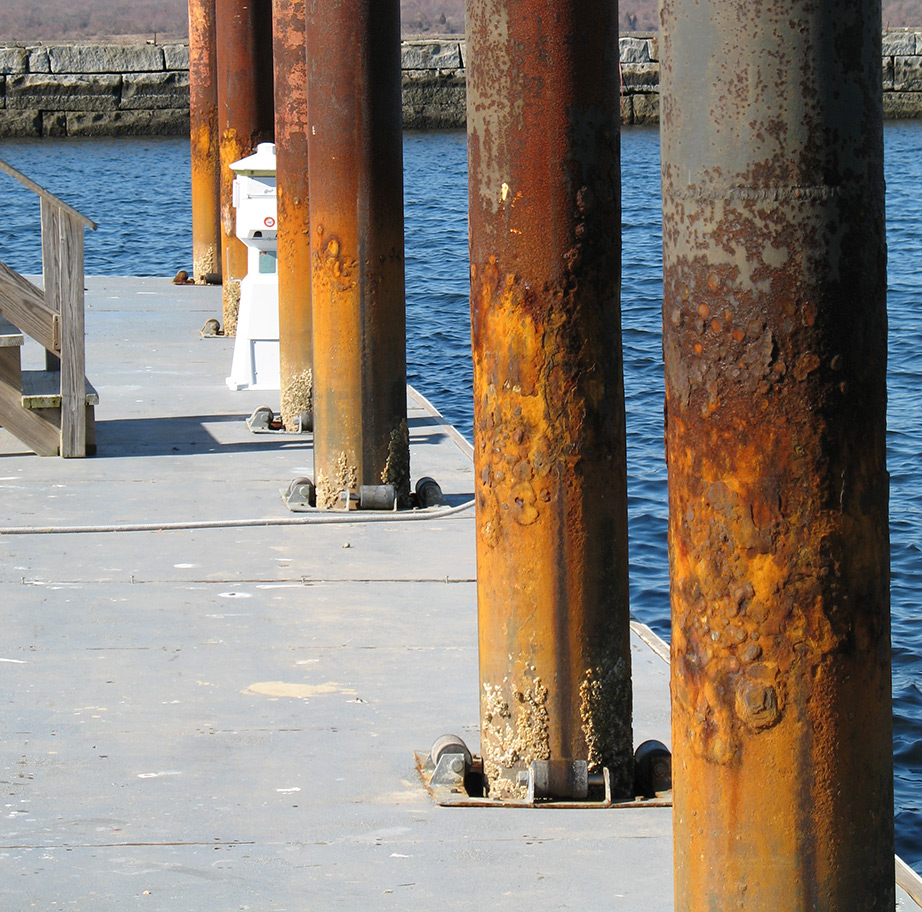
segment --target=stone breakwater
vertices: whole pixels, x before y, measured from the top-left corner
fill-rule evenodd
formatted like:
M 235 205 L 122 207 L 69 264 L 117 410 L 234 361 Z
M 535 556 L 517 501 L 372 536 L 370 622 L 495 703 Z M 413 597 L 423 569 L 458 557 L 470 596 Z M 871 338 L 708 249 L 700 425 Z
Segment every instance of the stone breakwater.
M 922 30 L 884 30 L 882 37 L 882 82 L 884 117 L 888 119 L 902 119 L 922 117 Z M 625 36 L 620 39 L 620 57 L 622 68 L 622 91 L 621 106 L 622 124 L 651 124 L 659 122 L 659 44 L 656 35 L 642 36 Z
M 189 48 L 183 44 L 145 45 L 35 45 L 0 47 L 0 136 L 32 136 L 184 135 L 189 130 Z M 446 38 L 409 40 L 402 43 L 403 103 L 404 126 L 408 129 L 462 128 L 465 123 L 465 41 Z M 882 34 L 882 86 L 886 118 L 922 117 L 922 31 L 888 30 Z M 656 124 L 659 119 L 659 44 L 656 35 L 637 34 L 620 37 L 619 48 L 622 71 L 621 117 L 624 124 Z
M 181 45 L 52 45 L 0 48 L 0 136 L 51 136 L 178 135 L 189 132 L 189 47 Z

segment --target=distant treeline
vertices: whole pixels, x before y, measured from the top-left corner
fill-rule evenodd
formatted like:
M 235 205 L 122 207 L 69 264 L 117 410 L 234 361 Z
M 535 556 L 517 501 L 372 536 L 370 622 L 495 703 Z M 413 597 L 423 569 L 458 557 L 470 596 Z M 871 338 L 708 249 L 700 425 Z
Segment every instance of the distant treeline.
M 183 39 L 188 33 L 187 0 L 160 0 L 155 4 L 134 0 L 45 0 L 39 3 L 20 0 L 0 0 L 0 43 L 37 41 L 98 40 L 116 37 Z M 464 30 L 464 0 L 401 0 L 402 28 L 404 36 L 434 34 L 462 34 Z M 652 31 L 658 27 L 658 0 L 621 0 L 619 19 L 621 31 Z M 883 26 L 893 28 L 922 25 L 922 0 L 883 0 Z
M 120 37 L 179 39 L 188 35 L 188 13 L 187 0 L 158 0 L 157 4 L 136 0 L 42 0 L 38 2 L 24 2 L 20 0 L 0 0 L 0 43 L 37 41 L 92 40 Z M 464 0 L 401 0 L 403 34 L 462 34 L 464 30 Z
M 119 36 L 132 36 L 152 38 L 155 34 L 169 38 L 185 38 L 188 33 L 188 13 L 187 0 L 160 0 L 156 3 L 148 3 L 137 0 L 44 0 L 40 2 L 24 2 L 20 0 L 0 0 L 0 43 L 12 42 L 104 39 Z

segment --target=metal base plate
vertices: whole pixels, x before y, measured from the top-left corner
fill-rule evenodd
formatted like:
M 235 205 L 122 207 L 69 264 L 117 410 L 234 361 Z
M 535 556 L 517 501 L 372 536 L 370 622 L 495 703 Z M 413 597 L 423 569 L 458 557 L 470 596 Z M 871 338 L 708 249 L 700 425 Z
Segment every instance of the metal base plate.
M 495 799 L 470 795 L 465 785 L 465 778 L 483 776 L 481 758 L 475 756 L 473 766 L 467 774 L 453 773 L 443 757 L 437 768 L 433 766 L 429 752 L 415 751 L 417 769 L 421 780 L 437 805 L 444 807 L 532 808 L 579 809 L 616 808 L 639 808 L 672 807 L 671 793 L 661 793 L 652 799 L 637 798 L 629 800 L 616 800 L 612 798 L 608 771 L 605 769 L 605 797 L 601 800 L 574 801 L 570 800 L 538 799 L 534 798 L 534 779 L 530 776 L 525 799 Z

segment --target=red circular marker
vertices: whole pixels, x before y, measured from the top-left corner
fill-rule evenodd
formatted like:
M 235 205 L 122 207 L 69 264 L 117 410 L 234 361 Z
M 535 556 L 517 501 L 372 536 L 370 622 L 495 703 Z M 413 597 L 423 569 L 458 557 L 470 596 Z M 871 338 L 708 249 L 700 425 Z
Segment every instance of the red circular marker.
M 271 217 L 266 217 L 264 220 L 264 227 L 271 228 L 275 226 L 275 219 Z

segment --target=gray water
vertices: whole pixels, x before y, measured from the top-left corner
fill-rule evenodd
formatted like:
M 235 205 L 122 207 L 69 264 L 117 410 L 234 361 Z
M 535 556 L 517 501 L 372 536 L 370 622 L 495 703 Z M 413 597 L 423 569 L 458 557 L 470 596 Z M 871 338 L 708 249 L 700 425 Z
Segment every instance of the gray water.
M 903 858 L 922 872 L 922 625 L 918 608 L 922 576 L 922 326 L 922 123 L 888 123 L 885 132 L 888 216 L 890 353 L 888 376 L 888 460 L 891 477 L 891 521 L 894 730 L 897 848 Z M 666 538 L 666 478 L 662 440 L 663 381 L 660 324 L 662 254 L 659 194 L 659 139 L 657 130 L 631 128 L 622 133 L 623 229 L 622 306 L 628 429 L 629 509 L 632 613 L 669 639 L 669 614 Z M 99 232 L 86 234 L 86 270 L 89 275 L 172 275 L 190 266 L 189 143 L 178 138 L 98 140 L 0 140 L 0 156 L 99 223 Z M 472 433 L 472 376 L 469 335 L 465 139 L 461 133 L 412 133 L 405 136 L 405 167 L 408 378 L 469 438 Z M 5 230 L 0 236 L 0 259 L 22 273 L 41 272 L 36 198 L 0 174 Z

